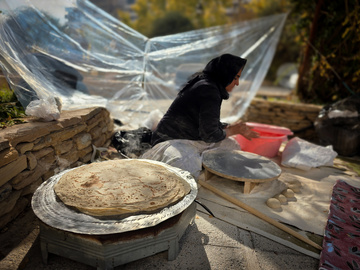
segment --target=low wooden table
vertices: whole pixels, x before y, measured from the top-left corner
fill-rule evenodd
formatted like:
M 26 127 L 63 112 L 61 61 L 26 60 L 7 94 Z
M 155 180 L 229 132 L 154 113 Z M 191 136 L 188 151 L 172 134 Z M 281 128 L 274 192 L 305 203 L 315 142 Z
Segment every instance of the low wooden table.
M 205 181 L 215 175 L 232 180 L 244 182 L 244 194 L 249 194 L 256 184 L 264 182 L 268 182 L 277 179 L 282 172 L 280 167 L 274 162 L 269 159 L 259 155 L 247 152 L 235 150 L 228 151 L 220 150 L 210 150 L 212 151 L 205 152 L 203 156 L 203 166 L 205 170 Z

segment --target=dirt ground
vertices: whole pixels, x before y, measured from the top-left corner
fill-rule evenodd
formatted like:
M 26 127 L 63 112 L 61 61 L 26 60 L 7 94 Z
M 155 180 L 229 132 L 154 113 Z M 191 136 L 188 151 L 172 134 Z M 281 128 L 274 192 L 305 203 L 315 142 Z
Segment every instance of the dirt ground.
M 29 251 L 38 235 L 39 229 L 39 220 L 34 213 L 29 205 L 18 217 L 1 230 L 0 235 L 0 269 L 3 270 L 18 269 L 22 269 L 28 258 Z

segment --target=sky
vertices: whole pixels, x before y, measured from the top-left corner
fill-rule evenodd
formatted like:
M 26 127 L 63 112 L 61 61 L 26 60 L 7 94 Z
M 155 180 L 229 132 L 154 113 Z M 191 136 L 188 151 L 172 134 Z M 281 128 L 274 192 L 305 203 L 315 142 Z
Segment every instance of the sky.
M 46 12 L 56 18 L 64 18 L 66 11 L 65 13 L 65 8 L 68 7 L 72 7 L 76 5 L 76 0 L 60 0 L 62 1 L 56 0 L 0 0 L 0 10 L 5 11 L 10 10 L 10 11 L 22 6 L 32 6 Z

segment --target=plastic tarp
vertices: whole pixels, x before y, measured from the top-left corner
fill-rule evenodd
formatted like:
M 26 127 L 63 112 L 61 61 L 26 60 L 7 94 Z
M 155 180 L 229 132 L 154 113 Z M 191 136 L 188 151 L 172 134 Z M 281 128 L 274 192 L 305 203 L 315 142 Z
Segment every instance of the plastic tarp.
M 286 14 L 280 14 L 230 25 L 219 26 L 150 39 L 132 29 L 86 0 L 1 0 L 0 5 L 0 55 L 1 67 L 11 87 L 24 107 L 34 100 L 61 100 L 62 108 L 67 110 L 97 106 L 106 107 L 114 117 L 124 122 L 139 123 L 145 120 L 153 110 L 160 110 L 163 114 L 182 86 L 193 72 L 201 71 L 209 60 L 223 53 L 231 53 L 248 59 L 247 65 L 242 75 L 240 84 L 232 93 L 222 117 L 228 121 L 237 120 L 243 114 L 262 83 L 270 65 L 286 18 Z

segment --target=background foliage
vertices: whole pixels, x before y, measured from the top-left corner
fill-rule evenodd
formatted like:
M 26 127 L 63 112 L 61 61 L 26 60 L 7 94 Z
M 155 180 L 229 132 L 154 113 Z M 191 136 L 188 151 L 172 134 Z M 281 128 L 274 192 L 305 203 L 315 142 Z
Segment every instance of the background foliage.
M 149 36 L 151 37 L 162 36 L 172 34 L 176 34 L 176 33 L 189 31 L 194 29 L 193 23 L 185 16 L 181 13 L 177 11 L 171 11 L 167 12 L 161 17 L 155 19 L 150 29 L 150 33 Z
M 275 53 L 274 58 L 265 79 L 269 82 L 271 82 L 276 85 L 278 80 L 277 73 L 278 68 L 283 64 L 288 63 L 297 63 L 299 60 L 301 46 L 300 45 L 296 38 L 298 34 L 295 26 L 297 22 L 296 16 L 289 14 L 287 20 L 285 24 Z M 260 17 L 267 16 L 279 13 L 290 13 L 292 6 L 289 0 L 254 0 L 245 5 L 247 15 L 247 19 L 256 18 Z
M 297 94 L 302 101 L 314 103 L 330 103 L 350 96 L 356 93 L 360 94 L 360 12 L 359 0 L 328 1 L 320 0 L 316 1 L 304 0 L 291 0 L 293 7 L 291 15 L 296 19 L 295 27 L 298 33 L 297 40 L 301 45 L 300 75 L 298 83 Z M 316 17 L 316 11 L 317 7 L 319 11 Z M 305 69 L 302 74 L 301 68 Z
M 277 13 L 289 12 L 272 64 L 267 75 L 266 79 L 276 83 L 276 72 L 281 64 L 289 62 L 298 62 L 300 76 L 295 94 L 305 103 L 328 104 L 355 94 L 360 95 L 360 0 L 329 1 L 321 0 L 254 0 L 235 8 L 233 0 L 181 0 L 137 0 L 132 8 L 137 13 L 137 20 L 132 21 L 128 13 L 122 11 L 118 11 L 119 18 L 133 28 L 148 37 L 167 35 L 202 28 L 225 24 L 270 15 Z M 21 110 L 17 111 L 14 99 L 4 92 L 1 85 L 1 122 L 8 121 L 9 123 L 22 114 Z M 31 33 L 37 37 L 43 36 L 44 43 L 54 35 L 43 35 L 49 32 L 46 25 L 39 21 L 29 25 L 21 25 L 25 29 L 32 29 Z M 78 15 L 69 12 L 68 19 L 74 22 Z M 61 27 L 56 20 L 49 18 L 53 24 Z M 25 11 L 23 16 L 32 16 L 31 12 Z M 71 36 L 75 34 L 78 38 L 79 33 L 67 33 Z M 229 15 L 229 10 L 238 12 Z M 19 27 L 14 23 L 13 30 Z M 43 26 L 34 28 L 34 24 Z
M 232 0 L 220 0 L 216 1 L 210 0 L 185 0 L 181 1 L 175 0 L 137 0 L 132 8 L 137 13 L 137 18 L 134 22 L 130 21 L 128 15 L 122 11 L 118 12 L 120 19 L 136 30 L 148 37 L 154 37 L 160 29 L 154 29 L 155 23 L 157 28 L 168 28 L 168 23 L 170 19 L 175 27 L 169 32 L 162 31 L 160 35 L 164 35 L 182 32 L 181 22 L 186 18 L 189 23 L 185 23 L 188 25 L 188 30 L 199 29 L 200 28 L 221 25 L 229 22 L 231 18 L 226 16 L 226 9 L 233 6 Z M 176 17 L 170 17 L 176 13 Z M 192 29 L 190 27 L 191 24 Z
M 276 82 L 276 71 L 281 64 L 288 62 L 297 62 L 299 66 L 299 77 L 296 93 L 301 101 L 311 103 L 328 104 L 360 92 L 360 13 L 359 0 L 330 1 L 320 0 L 253 0 L 237 9 L 239 13 L 232 16 L 226 16 L 226 9 L 233 7 L 233 2 L 228 0 L 213 1 L 209 0 L 186 0 L 182 1 L 170 0 L 137 0 L 133 8 L 139 17 L 135 22 L 128 22 L 130 26 L 149 37 L 171 34 L 181 32 L 185 29 L 189 30 L 229 23 L 239 20 L 245 20 L 285 12 L 289 13 L 274 59 L 267 76 L 267 80 Z M 183 29 L 179 26 L 187 24 L 187 27 Z M 320 10 L 316 16 L 316 7 Z M 177 16 L 170 16 L 173 11 Z M 170 32 L 168 25 L 173 25 Z M 160 28 L 165 30 L 158 32 Z
M 24 122 L 23 118 L 25 115 L 24 110 L 22 106 L 18 101 L 12 90 L 8 87 L 7 83 L 0 71 L 0 128 L 5 128 L 11 126 L 15 124 Z

